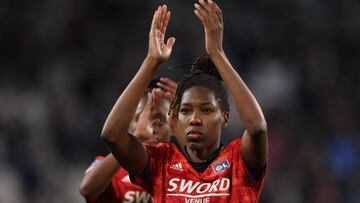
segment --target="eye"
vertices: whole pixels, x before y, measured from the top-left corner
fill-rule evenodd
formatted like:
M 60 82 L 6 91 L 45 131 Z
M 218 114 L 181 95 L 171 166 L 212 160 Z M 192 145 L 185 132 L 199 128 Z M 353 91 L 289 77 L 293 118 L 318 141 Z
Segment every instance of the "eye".
M 185 115 L 189 114 L 191 110 L 189 109 L 191 108 L 183 107 L 181 108 L 180 109 L 180 113 L 184 115 Z
M 213 112 L 213 109 L 209 107 L 203 107 L 202 110 L 202 112 L 206 113 L 210 113 Z

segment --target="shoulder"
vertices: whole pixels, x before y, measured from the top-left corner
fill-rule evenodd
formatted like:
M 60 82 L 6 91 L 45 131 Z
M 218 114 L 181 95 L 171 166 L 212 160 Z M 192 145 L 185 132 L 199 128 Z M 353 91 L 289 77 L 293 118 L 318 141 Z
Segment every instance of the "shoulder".
M 240 148 L 241 146 L 242 140 L 240 136 L 239 138 L 237 138 L 228 143 L 225 147 L 225 149 Z
M 173 154 L 181 153 L 181 152 L 175 144 L 167 142 L 168 143 L 160 143 L 156 145 L 146 145 L 145 143 L 145 146 L 149 155 L 152 159 L 168 159 L 169 157 L 175 155 Z
M 156 145 L 149 145 L 145 144 L 146 149 L 150 151 L 162 151 L 166 150 L 164 151 L 175 150 L 179 148 L 176 145 L 176 144 L 169 142 L 163 142 L 165 143 L 160 143 Z

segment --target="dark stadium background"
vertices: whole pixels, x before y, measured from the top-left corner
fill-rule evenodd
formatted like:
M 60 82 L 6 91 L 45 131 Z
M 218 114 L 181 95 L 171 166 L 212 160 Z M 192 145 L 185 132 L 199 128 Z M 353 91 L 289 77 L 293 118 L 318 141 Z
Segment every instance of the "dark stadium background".
M 153 12 L 159 3 L 166 3 L 173 13 L 167 33 L 177 38 L 173 53 L 169 61 L 163 64 L 159 73 L 178 80 L 187 69 L 183 67 L 168 69 L 169 65 L 190 63 L 194 57 L 204 52 L 204 36 L 201 24 L 193 13 L 193 1 L 87 0 L 0 0 L 0 203 L 41 203 L 84 202 L 77 191 L 84 171 L 96 155 L 108 152 L 100 137 L 101 129 L 107 115 L 115 101 L 138 68 L 146 54 L 148 33 Z M 254 93 L 263 108 L 269 127 L 270 156 L 266 180 L 261 197 L 261 203 L 298 203 L 302 202 L 331 203 L 344 202 L 351 203 L 360 202 L 360 2 L 356 0 L 328 1 L 324 0 L 271 0 L 218 1 L 223 11 L 225 22 L 224 49 L 233 64 Z M 232 116 L 230 126 L 223 134 L 223 141 L 227 142 L 244 132 L 236 116 Z

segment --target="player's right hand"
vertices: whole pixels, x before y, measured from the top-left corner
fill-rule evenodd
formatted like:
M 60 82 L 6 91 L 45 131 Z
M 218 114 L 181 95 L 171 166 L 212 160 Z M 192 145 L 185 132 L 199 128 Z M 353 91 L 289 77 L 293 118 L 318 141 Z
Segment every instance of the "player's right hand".
M 175 39 L 174 37 L 170 37 L 165 44 L 165 37 L 167 26 L 169 22 L 170 18 L 170 11 L 167 10 L 167 5 L 163 5 L 158 7 L 154 14 L 149 35 L 149 44 L 148 57 L 156 62 L 160 63 L 166 60 L 170 57 L 174 43 L 175 43 Z

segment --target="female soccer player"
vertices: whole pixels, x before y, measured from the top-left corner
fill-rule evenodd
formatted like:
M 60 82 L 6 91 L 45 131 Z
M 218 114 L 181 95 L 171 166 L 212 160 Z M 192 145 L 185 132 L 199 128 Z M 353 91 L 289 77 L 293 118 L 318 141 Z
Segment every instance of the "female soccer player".
M 140 185 L 152 194 L 155 202 L 258 202 L 260 192 L 263 182 L 267 160 L 267 126 L 262 112 L 255 98 L 229 62 L 222 48 L 223 28 L 222 12 L 214 2 L 210 0 L 206 2 L 202 0 L 195 4 L 195 13 L 202 23 L 205 31 L 205 45 L 209 60 L 204 57 L 199 58 L 193 66 L 191 73 L 187 75 L 179 85 L 171 107 L 177 120 L 177 126 L 187 142 L 183 153 L 175 145 L 168 143 L 155 146 L 144 146 L 130 134 L 126 130 L 136 107 L 132 104 L 139 100 L 148 82 L 157 69 L 160 63 L 169 58 L 175 39 L 170 37 L 164 44 L 164 37 L 170 14 L 165 6 L 161 6 L 154 14 L 149 39 L 149 49 L 148 54 L 138 72 L 115 104 L 106 121 L 101 135 L 116 158 L 133 176 L 132 181 Z M 220 144 L 221 129 L 227 126 L 229 118 L 229 110 L 226 91 L 222 83 L 213 76 L 206 73 L 205 69 L 210 70 L 212 62 L 223 80 L 234 101 L 236 109 L 246 129 L 241 138 L 237 138 L 225 147 Z M 122 116 L 124 113 L 128 113 L 126 117 Z
M 152 202 L 152 196 L 138 186 L 131 183 L 128 174 L 118 163 L 111 153 L 107 157 L 97 156 L 95 160 L 86 171 L 80 187 L 80 192 L 89 203 L 114 202 Z M 168 78 L 163 77 L 152 80 L 146 92 L 139 103 L 134 117 L 129 128 L 129 132 L 133 134 L 144 143 L 149 144 L 156 144 L 160 142 L 164 142 L 169 141 L 169 137 L 173 133 L 167 120 L 171 97 L 175 95 L 176 83 Z

